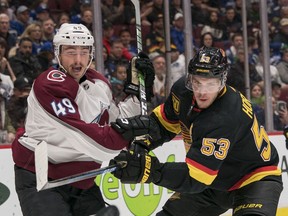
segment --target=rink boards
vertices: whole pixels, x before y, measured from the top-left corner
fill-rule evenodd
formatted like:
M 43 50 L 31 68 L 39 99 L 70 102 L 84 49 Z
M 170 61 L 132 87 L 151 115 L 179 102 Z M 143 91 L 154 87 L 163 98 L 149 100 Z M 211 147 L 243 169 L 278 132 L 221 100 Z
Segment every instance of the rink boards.
M 95 180 L 101 189 L 106 202 L 117 206 L 120 211 L 120 215 L 130 216 L 129 215 L 143 216 L 154 215 L 159 211 L 166 201 L 173 193 L 173 192 L 161 187 L 151 184 L 123 185 L 115 178 L 110 174 L 104 174 Z M 10 190 L 10 194 L 8 198 L 0 207 L 0 215 L 10 216 L 22 216 L 17 196 L 14 187 L 14 177 L 13 164 L 10 145 L 0 145 L 0 182 L 7 186 Z M 288 151 L 285 146 L 285 140 L 283 134 L 274 134 L 269 136 L 271 140 L 278 150 L 280 161 L 279 166 L 281 167 L 283 174 L 283 181 L 284 189 L 281 195 L 279 205 L 277 216 L 284 216 L 288 215 Z M 175 139 L 166 144 L 152 152 L 163 162 L 167 161 L 171 162 L 176 161 L 183 161 L 185 155 L 185 151 L 183 145 L 183 141 L 180 139 Z M 231 215 L 231 211 L 224 214 L 226 216 Z M 108 161 L 102 165 L 107 167 Z M 174 173 L 170 175 L 178 175 Z

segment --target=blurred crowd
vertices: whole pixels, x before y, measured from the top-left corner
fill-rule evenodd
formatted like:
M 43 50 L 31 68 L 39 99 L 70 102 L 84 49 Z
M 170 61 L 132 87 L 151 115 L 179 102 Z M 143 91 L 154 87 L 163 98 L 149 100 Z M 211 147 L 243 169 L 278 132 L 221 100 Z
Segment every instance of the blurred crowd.
M 15 0 L 0 0 L 0 109 L 0 143 L 11 143 L 17 130 L 23 130 L 27 105 L 26 100 L 35 78 L 49 67 L 57 65 L 53 50 L 53 36 L 62 23 L 82 23 L 93 33 L 93 12 L 90 0 L 27 0 L 23 1 Z M 222 48 L 226 52 L 231 68 L 227 83 L 245 94 L 243 33 L 241 12 L 242 8 L 242 0 L 191 0 L 192 36 L 191 40 L 195 51 L 203 46 L 214 46 Z M 134 7 L 130 0 L 101 0 L 103 47 L 104 71 L 100 71 L 110 80 L 116 104 L 127 96 L 122 91 L 126 76 L 126 71 L 130 59 L 137 54 Z M 268 23 L 270 46 L 270 69 L 272 84 L 274 130 L 282 130 L 288 123 L 288 112 L 286 107 L 278 109 L 278 102 L 288 103 L 288 0 L 267 0 L 268 14 Z M 166 72 L 164 18 L 164 9 L 163 0 L 140 0 L 143 46 L 144 51 L 148 54 L 154 65 L 156 76 L 154 83 L 154 96 L 150 105 L 152 109 L 165 100 L 166 82 Z M 265 126 L 263 64 L 261 40 L 259 0 L 247 0 L 247 9 L 249 68 L 251 91 L 251 99 L 260 123 Z M 182 0 L 170 0 L 169 6 L 170 10 L 171 60 L 171 79 L 172 83 L 185 74 L 184 35 L 184 22 Z M 95 60 L 91 66 L 96 67 Z

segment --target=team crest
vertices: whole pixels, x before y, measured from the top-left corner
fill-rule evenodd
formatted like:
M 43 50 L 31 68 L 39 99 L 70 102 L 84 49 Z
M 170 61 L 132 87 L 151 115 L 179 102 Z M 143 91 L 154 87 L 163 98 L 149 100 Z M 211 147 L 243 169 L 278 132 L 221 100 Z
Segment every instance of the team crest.
M 108 111 L 110 107 L 108 104 L 104 104 L 103 102 L 100 102 L 100 107 L 101 111 L 100 114 L 96 116 L 96 118 L 90 123 L 97 123 L 101 125 L 107 125 L 109 121 L 109 115 Z
M 47 76 L 47 79 L 51 81 L 62 82 L 65 80 L 66 74 L 60 71 L 56 70 L 53 70 L 49 72 Z
M 200 62 L 209 63 L 210 61 L 210 57 L 208 56 L 202 55 L 200 61 Z

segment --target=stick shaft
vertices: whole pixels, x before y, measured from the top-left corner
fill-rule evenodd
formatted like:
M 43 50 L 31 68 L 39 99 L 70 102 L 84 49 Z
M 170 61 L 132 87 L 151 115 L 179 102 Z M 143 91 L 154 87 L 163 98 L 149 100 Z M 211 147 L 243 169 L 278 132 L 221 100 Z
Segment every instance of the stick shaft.
M 142 37 L 141 26 L 141 22 L 140 5 L 139 0 L 131 0 L 134 6 L 135 11 L 136 27 L 137 46 L 138 53 L 140 53 L 142 50 Z
M 139 54 L 142 50 L 142 39 L 141 22 L 140 5 L 139 0 L 131 0 L 134 6 L 135 11 L 136 27 L 137 45 L 137 49 Z M 148 111 L 147 103 L 145 87 L 145 78 L 143 74 L 144 73 L 138 73 L 139 87 L 139 88 L 141 112 L 142 115 L 147 115 L 147 109 Z
M 47 181 L 49 182 L 40 190 L 43 190 L 57 187 L 73 183 L 91 178 L 95 177 L 102 174 L 114 172 L 116 170 L 124 166 L 125 163 L 121 163 L 122 162 L 102 168 L 89 171 L 69 176 L 55 180 L 51 181 Z

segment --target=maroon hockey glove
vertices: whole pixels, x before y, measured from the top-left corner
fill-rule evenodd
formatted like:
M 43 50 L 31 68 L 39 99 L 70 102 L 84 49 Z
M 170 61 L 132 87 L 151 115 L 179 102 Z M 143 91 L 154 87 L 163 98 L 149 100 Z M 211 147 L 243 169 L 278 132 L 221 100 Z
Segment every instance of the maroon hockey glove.
M 150 116 L 139 115 L 133 117 L 120 119 L 116 119 L 116 122 L 112 122 L 111 124 L 112 128 L 113 128 L 122 135 L 124 139 L 128 140 L 133 141 L 135 137 L 144 135 L 148 134 L 150 138 L 149 142 L 143 141 L 142 144 L 148 147 L 145 149 L 149 149 L 150 141 L 156 141 L 160 139 L 161 137 L 160 129 L 158 124 L 154 118 Z
M 137 96 L 138 98 L 139 94 L 139 86 L 138 73 L 142 73 L 144 75 L 145 79 L 145 86 L 146 98 L 148 102 L 151 101 L 151 97 L 153 97 L 153 85 L 155 77 L 155 74 L 154 67 L 148 56 L 145 53 L 141 52 L 137 56 L 132 58 L 129 64 L 129 66 L 127 70 L 127 78 L 124 87 L 124 92 L 128 94 L 133 94 Z
M 118 162 L 122 161 L 126 161 L 128 163 L 125 167 L 115 171 L 112 173 L 116 178 L 120 179 L 122 183 L 132 184 L 141 183 L 146 183 L 157 182 L 160 180 L 161 174 L 160 172 L 161 164 L 157 158 L 151 156 L 146 153 L 142 153 L 136 154 L 134 152 L 130 151 L 126 151 L 122 150 L 119 155 L 110 161 L 109 165 L 112 165 Z

